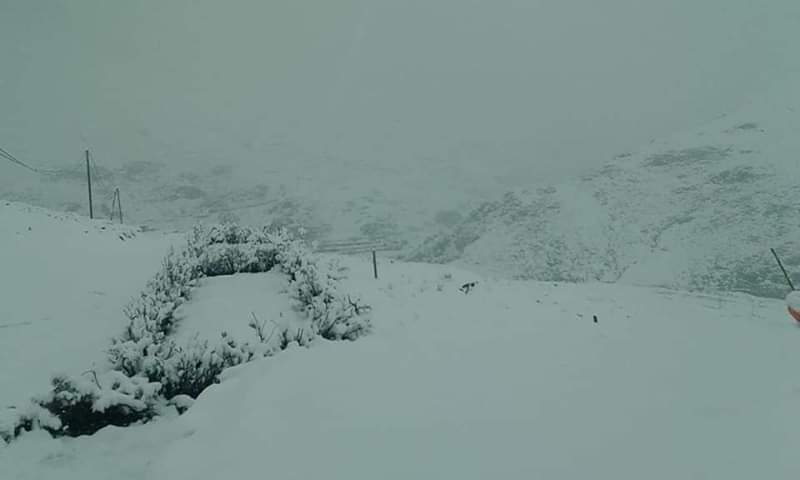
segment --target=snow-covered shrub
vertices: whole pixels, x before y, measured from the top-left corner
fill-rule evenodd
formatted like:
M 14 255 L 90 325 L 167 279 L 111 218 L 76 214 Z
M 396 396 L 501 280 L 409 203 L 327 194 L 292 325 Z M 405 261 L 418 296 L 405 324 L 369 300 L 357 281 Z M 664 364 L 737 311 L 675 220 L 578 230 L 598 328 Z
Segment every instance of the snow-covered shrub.
M 321 337 L 330 340 L 354 340 L 369 332 L 372 325 L 364 319 L 368 317 L 361 316 L 371 308 L 350 298 L 336 297 L 332 302 L 325 304 L 323 309 L 315 309 L 315 320 L 313 324 Z
M 8 408 L 0 411 L 0 446 L 4 443 L 10 442 L 23 432 L 40 428 L 44 429 L 55 430 L 59 429 L 61 426 L 60 420 L 48 411 L 33 401 L 30 401 L 21 406 Z
M 239 273 L 257 273 L 271 271 L 278 263 L 278 257 L 283 250 L 291 246 L 301 249 L 305 249 L 302 243 L 289 235 L 286 231 L 280 230 L 254 229 L 233 224 L 228 224 L 207 228 L 197 226 L 190 233 L 187 240 L 187 249 L 197 260 L 200 269 L 205 276 L 215 276 Z
M 179 347 L 161 364 L 162 368 L 161 378 L 164 385 L 163 394 L 168 399 L 182 395 L 195 398 L 207 387 L 217 382 L 219 374 L 225 369 L 252 360 L 253 354 L 246 345 L 240 345 L 233 339 L 223 333 L 222 342 L 211 348 L 208 341 L 199 341 L 196 337 L 184 347 Z
M 156 413 L 161 385 L 157 382 L 151 382 L 142 377 L 129 377 L 117 371 L 111 371 L 93 380 L 83 377 L 73 378 L 58 376 L 53 379 L 53 390 L 45 396 L 34 400 L 42 407 L 59 419 L 61 426 L 56 430 L 47 427 L 53 434 L 74 436 L 93 433 L 107 425 L 125 426 L 152 418 Z
M 176 395 L 169 400 L 167 404 L 175 407 L 180 415 L 193 406 L 195 399 L 187 395 Z
M 314 337 L 305 330 L 300 329 L 291 334 L 289 329 L 283 329 L 279 335 L 277 349 L 280 351 L 286 350 L 290 345 L 305 346 L 309 346 Z
M 281 266 L 288 266 L 286 273 L 290 276 L 289 293 L 296 302 L 296 308 L 310 319 L 313 333 L 329 340 L 354 340 L 369 331 L 371 327 L 368 317 L 363 315 L 369 311 L 368 306 L 349 296 L 345 297 L 338 292 L 339 278 L 332 273 L 337 270 L 335 264 L 330 266 L 325 270 L 321 269 L 318 263 L 295 251 L 291 250 L 286 253 L 286 262 Z
M 369 319 L 363 315 L 369 307 L 337 293 L 338 278 L 333 274 L 334 268 L 320 269 L 317 260 L 303 243 L 283 230 L 257 229 L 230 224 L 208 227 L 197 226 L 188 234 L 186 247 L 169 253 L 159 272 L 146 288 L 125 310 L 130 322 L 122 335 L 114 340 L 108 355 L 112 365 L 129 376 L 140 376 L 162 383 L 165 397 L 170 398 L 175 395 L 187 395 L 193 398 L 215 381 L 220 371 L 258 357 L 269 356 L 290 342 L 306 345 L 317 335 L 329 340 L 354 339 L 370 330 Z M 262 336 L 254 344 L 240 343 L 225 334 L 218 345 L 211 346 L 206 342 L 179 346 L 169 338 L 175 327 L 175 311 L 189 296 L 198 279 L 229 274 L 266 272 L 278 268 L 289 277 L 289 291 L 296 304 L 296 309 L 304 313 L 310 321 L 310 331 L 281 331 L 275 344 Z
M 207 387 L 218 382 L 220 374 L 226 369 L 259 358 L 269 357 L 293 344 L 307 347 L 313 339 L 303 328 L 293 332 L 286 328 L 281 328 L 279 334 L 259 339 L 256 343 L 238 342 L 226 333 L 222 332 L 220 342 L 213 346 L 207 341 L 194 338 L 185 346 L 172 345 L 173 351 L 168 356 L 158 363 L 158 368 L 148 372 L 148 377 L 158 378 L 163 385 L 162 394 L 167 400 L 182 396 L 194 399 Z
M 169 402 L 180 403 L 179 410 L 185 410 L 204 389 L 217 382 L 223 370 L 257 358 L 268 357 L 293 345 L 308 346 L 316 336 L 331 340 L 353 340 L 369 331 L 368 306 L 338 292 L 334 265 L 324 270 L 303 243 L 283 230 L 254 229 L 233 224 L 209 227 L 195 227 L 188 235 L 184 248 L 170 250 L 156 275 L 147 284 L 144 290 L 124 308 L 129 323 L 121 335 L 113 339 L 108 354 L 112 370 L 98 379 L 59 377 L 53 378 L 53 390 L 45 396 L 35 399 L 29 407 L 0 417 L 0 439 L 6 441 L 17 436 L 21 431 L 42 428 L 56 435 L 75 435 L 90 434 L 107 425 L 123 426 L 153 418 L 158 405 Z M 278 268 L 289 277 L 289 293 L 296 303 L 295 308 L 307 316 L 311 328 L 294 331 L 277 327 L 268 335 L 255 319 L 250 325 L 256 332 L 254 343 L 240 342 L 223 332 L 217 345 L 194 339 L 186 345 L 178 345 L 172 337 L 176 327 L 175 312 L 190 296 L 199 278 L 223 275 L 266 272 Z
M 15 412 L 10 421 L 4 422 L 5 426 L 0 425 L 0 435 L 8 440 L 19 435 L 21 432 L 41 428 L 56 436 L 68 435 L 73 436 L 91 434 L 108 425 L 125 426 L 152 418 L 156 414 L 161 386 L 158 382 L 151 382 L 141 377 L 128 377 L 118 371 L 110 371 L 100 376 L 94 375 L 93 379 L 82 377 L 75 378 L 59 375 L 52 379 L 52 391 L 35 399 L 23 409 Z
M 177 250 L 171 249 L 162 263 L 162 267 L 137 298 L 128 304 L 124 311 L 130 322 L 121 338 L 125 340 L 139 340 L 151 332 L 159 332 L 167 335 L 171 333 L 174 326 L 174 312 L 189 296 L 198 279 L 205 276 L 196 258 L 187 249 Z

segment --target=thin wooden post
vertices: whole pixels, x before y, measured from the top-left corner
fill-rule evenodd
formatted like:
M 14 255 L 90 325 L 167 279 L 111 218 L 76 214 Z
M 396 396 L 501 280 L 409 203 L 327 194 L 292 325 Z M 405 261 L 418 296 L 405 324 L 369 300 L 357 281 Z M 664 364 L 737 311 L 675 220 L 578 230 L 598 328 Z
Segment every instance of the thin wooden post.
M 794 292 L 795 288 L 788 274 L 776 252 L 774 248 L 770 249 L 778 264 L 786 280 L 789 285 L 791 290 Z
M 115 191 L 115 193 L 117 201 L 117 206 L 119 210 L 120 225 L 124 223 L 123 216 L 123 214 L 121 204 L 121 200 L 119 188 L 117 187 Z
M 115 191 L 112 197 L 112 202 L 110 216 L 110 221 L 114 222 L 113 221 L 114 216 L 116 212 L 117 192 Z
M 374 277 L 377 281 L 378 277 L 377 262 L 376 255 L 376 251 L 374 250 L 373 249 L 372 254 L 373 269 L 374 275 Z
M 88 148 L 85 152 L 86 166 L 87 179 L 88 191 L 89 207 L 89 211 L 90 219 L 93 219 L 93 212 L 92 189 L 91 179 L 90 164 L 90 154 Z

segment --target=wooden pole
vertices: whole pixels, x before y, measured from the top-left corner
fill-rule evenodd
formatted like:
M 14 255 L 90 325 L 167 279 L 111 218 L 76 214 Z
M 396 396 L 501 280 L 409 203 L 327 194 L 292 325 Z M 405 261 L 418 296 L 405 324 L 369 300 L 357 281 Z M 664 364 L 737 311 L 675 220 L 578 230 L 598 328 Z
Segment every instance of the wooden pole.
M 90 219 L 93 219 L 93 213 L 92 190 L 91 180 L 90 163 L 90 154 L 88 148 L 85 152 L 86 166 L 87 179 L 88 191 L 89 207 L 89 211 Z
M 794 291 L 795 289 L 793 284 L 788 274 L 776 252 L 774 248 L 770 249 L 778 264 L 783 273 L 784 276 L 791 290 Z
M 116 196 L 117 200 L 117 204 L 119 211 L 120 224 L 124 224 L 123 215 L 121 204 L 121 199 L 120 194 L 118 186 L 115 191 Z
M 376 257 L 376 252 L 374 249 L 372 252 L 373 270 L 375 279 L 378 279 L 377 260 Z
M 112 202 L 110 216 L 110 221 L 114 222 L 113 221 L 114 216 L 116 212 L 117 193 L 116 189 L 112 197 Z

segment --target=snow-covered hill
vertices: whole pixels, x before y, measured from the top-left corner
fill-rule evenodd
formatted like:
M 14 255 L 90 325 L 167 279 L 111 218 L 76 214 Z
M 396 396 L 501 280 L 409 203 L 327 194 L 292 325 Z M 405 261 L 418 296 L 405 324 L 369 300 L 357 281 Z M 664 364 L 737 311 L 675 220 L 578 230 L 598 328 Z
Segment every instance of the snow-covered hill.
M 546 478 L 553 479 L 796 478 L 800 471 L 796 456 L 800 421 L 794 413 L 799 396 L 797 333 L 781 302 L 740 295 L 699 295 L 647 288 L 596 284 L 576 285 L 500 280 L 445 266 L 380 262 L 380 280 L 374 281 L 367 259 L 342 259 L 349 275 L 344 286 L 373 306 L 374 333 L 354 342 L 319 342 L 226 371 L 222 383 L 205 391 L 186 415 L 128 428 L 107 427 L 91 437 L 52 440 L 41 432 L 29 434 L 0 451 L 0 470 L 9 478 L 180 480 L 185 479 L 248 478 L 267 474 L 283 478 Z M 268 273 L 214 279 L 185 310 L 184 326 L 209 323 L 194 306 L 236 298 L 237 308 L 218 319 L 220 329 L 239 324 L 249 311 L 271 310 L 260 293 L 271 281 Z M 467 295 L 460 291 L 461 284 L 478 281 Z
M 234 220 L 241 224 L 260 225 L 272 223 L 293 227 L 303 226 L 313 239 L 345 239 L 350 238 L 384 240 L 411 245 L 417 244 L 428 234 L 459 219 L 460 213 L 506 189 L 504 176 L 483 176 L 479 165 L 468 166 L 456 156 L 443 164 L 426 168 L 408 168 L 403 165 L 377 167 L 340 158 L 328 158 L 287 143 L 263 145 L 263 159 L 195 163 L 189 166 L 162 160 L 132 162 L 120 167 L 111 167 L 99 152 L 92 164 L 95 214 L 99 217 L 110 218 L 115 187 L 120 189 L 124 216 L 127 222 L 167 231 L 184 231 L 199 222 L 211 223 Z M 68 167 L 47 175 L 34 173 L 4 160 L 0 162 L 0 198 L 40 205 L 52 209 L 88 215 L 85 162 L 77 154 Z M 169 149 L 162 154 L 169 159 L 173 152 Z
M 112 7 L 99 0 L 36 5 L 27 0 L 4 0 L 0 14 L 0 34 L 4 72 L 0 94 L 0 146 L 34 166 L 58 171 L 56 175 L 38 176 L 4 160 L 0 161 L 0 197 L 68 211 L 87 212 L 83 150 L 89 147 L 95 157 L 96 211 L 107 216 L 114 187 L 120 186 L 126 217 L 132 222 L 170 230 L 236 216 L 244 223 L 292 222 L 306 225 L 321 237 L 391 237 L 414 245 L 438 228 L 457 221 L 477 203 L 492 200 L 512 188 L 546 184 L 595 167 L 617 152 L 704 122 L 723 111 L 735 109 L 747 96 L 797 68 L 798 24 L 795 0 L 772 0 L 768 9 L 747 0 L 730 0 L 722 10 L 715 3 L 692 0 L 571 0 L 467 2 L 454 0 L 388 2 L 305 0 L 237 1 L 234 6 L 209 0 L 142 0 Z
M 635 154 L 622 154 L 592 175 L 551 186 L 509 192 L 499 200 L 484 203 L 454 227 L 429 238 L 409 257 L 415 260 L 442 262 L 455 261 L 519 278 L 546 280 L 604 281 L 705 290 L 743 291 L 758 295 L 781 297 L 787 292 L 786 284 L 768 249 L 776 248 L 792 272 L 800 268 L 800 170 L 800 97 L 792 85 L 776 84 L 767 94 L 754 98 L 749 105 L 736 113 L 719 118 L 701 130 L 688 132 L 653 144 Z
M 545 184 L 529 180 L 534 167 L 510 169 L 490 163 L 493 153 L 477 144 L 423 167 L 402 163 L 381 167 L 345 158 L 326 157 L 283 140 L 258 144 L 267 160 L 200 161 L 190 166 L 166 161 L 173 153 L 179 157 L 184 154 L 166 145 L 161 157 L 110 167 L 100 152 L 93 168 L 96 213 L 108 217 L 115 187 L 120 187 L 127 221 L 169 231 L 184 230 L 198 221 L 236 220 L 253 226 L 271 223 L 308 228 L 312 240 L 357 238 L 397 242 L 411 260 L 445 262 L 459 259 L 469 266 L 513 277 L 544 280 L 597 280 L 698 289 L 741 290 L 759 295 L 782 296 L 786 289 L 769 253 L 769 246 L 777 249 L 791 268 L 800 268 L 797 252 L 800 175 L 800 102 L 792 76 L 776 80 L 739 109 L 704 126 L 654 142 L 635 153 L 620 154 L 601 169 L 572 181 Z M 77 155 L 70 167 L 49 175 L 36 174 L 5 161 L 0 164 L 0 196 L 58 209 L 86 213 L 85 166 Z M 529 185 L 501 196 L 509 184 Z

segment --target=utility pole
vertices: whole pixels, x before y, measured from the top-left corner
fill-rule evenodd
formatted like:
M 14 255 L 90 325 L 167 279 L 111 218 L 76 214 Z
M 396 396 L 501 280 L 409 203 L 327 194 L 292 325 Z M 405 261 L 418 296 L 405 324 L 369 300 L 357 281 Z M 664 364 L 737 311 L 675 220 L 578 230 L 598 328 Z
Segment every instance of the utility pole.
M 110 217 L 110 221 L 114 222 L 113 221 L 114 216 L 116 212 L 116 211 L 117 192 L 115 191 L 112 199 L 112 203 Z
M 117 202 L 117 206 L 119 210 L 120 225 L 124 223 L 123 218 L 123 214 L 121 204 L 120 192 L 118 186 L 115 191 Z
M 90 154 L 88 149 L 85 150 L 86 168 L 88 189 L 89 211 L 90 219 L 93 219 L 93 213 L 92 190 L 91 180 L 90 163 Z

